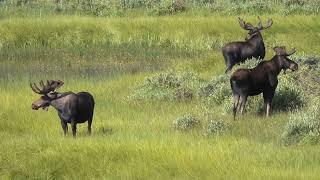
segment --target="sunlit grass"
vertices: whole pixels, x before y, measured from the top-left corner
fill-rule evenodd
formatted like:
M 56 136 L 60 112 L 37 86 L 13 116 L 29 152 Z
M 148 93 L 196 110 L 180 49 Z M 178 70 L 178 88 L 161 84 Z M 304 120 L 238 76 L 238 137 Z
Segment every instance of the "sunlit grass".
M 46 18 L 21 18 L 5 19 L 0 21 L 0 91 L 1 97 L 0 110 L 0 177 L 12 179 L 20 178 L 61 179 L 93 179 L 97 178 L 114 179 L 218 179 L 222 177 L 229 179 L 318 179 L 320 170 L 320 158 L 319 147 L 306 145 L 296 146 L 286 146 L 281 143 L 281 136 L 285 124 L 288 120 L 289 112 L 275 112 L 270 119 L 250 111 L 233 122 L 232 114 L 224 114 L 219 111 L 220 107 L 213 108 L 209 113 L 199 98 L 188 102 L 164 101 L 129 101 L 128 97 L 136 86 L 142 83 L 146 77 L 158 72 L 166 72 L 170 71 L 181 72 L 192 71 L 207 81 L 224 72 L 224 63 L 219 48 L 228 41 L 245 39 L 245 32 L 239 28 L 237 17 L 166 17 L 112 18 L 66 17 L 62 16 Z M 40 110 L 34 112 L 31 108 L 31 103 L 40 97 L 29 88 L 29 81 L 38 81 L 42 79 L 62 79 L 66 84 L 58 91 L 88 91 L 95 97 L 96 105 L 93 123 L 93 136 L 87 136 L 87 124 L 79 124 L 77 140 L 72 139 L 70 129 L 67 137 L 64 137 L 56 111 L 51 107 L 48 112 Z M 297 55 L 310 54 L 318 54 L 320 37 L 318 31 L 320 24 L 317 16 L 296 16 L 286 17 L 271 15 L 274 20 L 274 26 L 263 32 L 269 59 L 273 54 L 271 48 L 275 45 L 284 45 L 297 48 Z M 171 124 L 175 119 L 186 114 L 193 114 L 201 120 L 201 128 L 185 132 L 175 131 Z M 206 136 L 205 130 L 209 115 L 216 120 L 223 120 L 230 125 L 230 129 L 220 136 Z M 248 21 L 257 22 L 257 17 L 245 16 Z

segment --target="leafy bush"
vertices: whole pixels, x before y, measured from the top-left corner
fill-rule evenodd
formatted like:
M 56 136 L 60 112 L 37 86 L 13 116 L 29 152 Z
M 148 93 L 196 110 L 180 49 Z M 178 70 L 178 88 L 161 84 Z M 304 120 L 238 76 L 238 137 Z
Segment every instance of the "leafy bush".
M 225 99 L 231 97 L 231 92 L 229 80 L 229 76 L 224 74 L 225 75 L 220 75 L 216 77 L 210 82 L 204 86 L 200 88 L 199 92 L 199 96 L 207 98 L 207 99 L 210 104 L 212 103 L 218 105 L 223 103 Z
M 191 12 L 207 13 L 208 11 L 215 14 L 225 14 L 229 15 L 232 14 L 236 15 L 241 14 L 254 14 L 277 13 L 286 15 L 293 14 L 319 14 L 320 8 L 320 1 L 316 0 L 254 0 L 256 1 L 248 0 L 120 0 L 57 0 L 0 0 L 0 4 L 1 14 L 24 16 L 41 14 L 40 16 L 47 14 L 58 13 L 70 15 L 77 15 L 81 14 L 97 16 L 124 16 L 128 10 L 128 15 L 133 14 L 129 11 L 134 9 L 145 10 L 152 15 L 170 15 L 185 11 L 189 9 L 193 10 Z
M 288 6 L 295 5 L 303 6 L 305 4 L 304 0 L 283 0 L 284 5 Z
M 315 100 L 311 101 L 308 107 L 303 111 L 296 112 L 291 114 L 289 122 L 286 124 L 282 138 L 285 144 L 304 143 L 319 143 L 320 141 L 320 113 L 319 109 L 320 105 L 320 98 L 316 98 Z
M 206 133 L 208 136 L 213 135 L 218 135 L 223 133 L 227 130 L 228 126 L 223 120 L 216 121 L 212 120 L 211 121 L 210 120 L 206 129 Z
M 178 130 L 188 130 L 199 126 L 200 125 L 200 121 L 194 116 L 191 115 L 188 115 L 180 117 L 173 121 L 173 127 Z
M 160 16 L 165 15 L 170 15 L 178 12 L 182 12 L 186 10 L 186 1 L 184 0 L 161 0 L 159 4 L 152 9 L 152 14 L 155 14 Z
M 129 97 L 130 99 L 135 100 L 191 100 L 195 95 L 196 90 L 198 89 L 203 81 L 192 73 L 189 72 L 181 74 L 176 74 L 171 72 L 169 73 L 160 73 L 155 75 L 151 77 L 146 78 L 143 84 L 137 87 Z
M 292 78 L 296 81 L 294 82 L 299 82 L 299 87 L 301 88 L 305 98 L 311 98 L 320 96 L 320 57 L 308 56 L 306 57 L 299 57 L 297 62 L 299 63 L 299 69 L 296 73 L 292 73 Z
M 293 74 L 296 73 L 300 73 L 298 72 L 299 71 L 291 73 L 283 74 L 279 77 L 279 81 L 278 86 L 276 90 L 275 95 L 273 99 L 273 109 L 277 111 L 290 111 L 298 109 L 303 106 L 306 102 L 302 87 L 298 85 L 299 82 L 295 79 Z

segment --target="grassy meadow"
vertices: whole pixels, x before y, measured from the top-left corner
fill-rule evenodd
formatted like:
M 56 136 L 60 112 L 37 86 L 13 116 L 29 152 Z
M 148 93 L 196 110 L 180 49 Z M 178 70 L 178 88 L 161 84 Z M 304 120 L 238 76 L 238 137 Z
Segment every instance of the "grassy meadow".
M 296 112 L 304 111 L 303 107 L 292 111 L 274 111 L 270 118 L 265 118 L 261 113 L 249 111 L 243 116 L 239 116 L 237 121 L 233 121 L 232 115 L 221 110 L 223 105 L 218 105 L 208 108 L 201 98 L 196 97 L 186 101 L 162 99 L 152 99 L 132 100 L 130 97 L 147 78 L 163 72 L 185 73 L 190 72 L 198 76 L 205 83 L 224 73 L 225 67 L 220 48 L 229 41 L 244 40 L 246 32 L 238 26 L 237 15 L 228 16 L 223 14 L 199 15 L 148 16 L 100 17 L 77 15 L 15 16 L 3 13 L 0 20 L 0 91 L 2 102 L 0 106 L 0 178 L 5 179 L 235 179 L 319 179 L 320 169 L 320 145 L 310 143 L 286 144 L 281 140 L 287 123 Z M 69 128 L 68 136 L 64 137 L 56 111 L 51 107 L 48 112 L 41 110 L 35 111 L 31 110 L 31 103 L 40 97 L 29 88 L 29 82 L 38 82 L 42 79 L 59 79 L 65 81 L 64 86 L 58 91 L 87 91 L 93 94 L 96 102 L 92 136 L 87 136 L 87 124 L 78 124 L 78 139 L 73 139 Z M 316 14 L 300 14 L 285 16 L 274 13 L 261 16 L 265 24 L 268 18 L 273 18 L 274 26 L 262 32 L 267 50 L 266 60 L 273 56 L 272 46 L 285 45 L 289 49 L 296 47 L 298 52 L 291 59 L 298 60 L 302 57 L 320 57 L 320 17 Z M 192 114 L 200 119 L 201 126 L 187 131 L 180 131 L 173 128 L 173 120 L 187 114 Z M 207 136 L 205 127 L 211 119 L 224 121 L 229 129 L 219 135 Z M 256 14 L 243 14 L 242 18 L 255 24 L 258 22 Z M 304 83 L 297 79 L 292 87 L 300 87 Z M 285 76 L 290 78 L 294 73 L 288 72 Z

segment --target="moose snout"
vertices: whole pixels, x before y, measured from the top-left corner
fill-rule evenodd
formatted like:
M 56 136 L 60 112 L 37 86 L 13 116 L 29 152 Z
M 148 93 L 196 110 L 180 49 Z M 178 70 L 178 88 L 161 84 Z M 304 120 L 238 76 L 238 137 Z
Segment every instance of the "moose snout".
M 291 65 L 290 69 L 293 71 L 299 70 L 298 69 L 298 65 L 296 64 L 292 64 L 294 65 Z
M 34 110 L 38 110 L 38 106 L 34 104 L 32 104 L 32 109 Z

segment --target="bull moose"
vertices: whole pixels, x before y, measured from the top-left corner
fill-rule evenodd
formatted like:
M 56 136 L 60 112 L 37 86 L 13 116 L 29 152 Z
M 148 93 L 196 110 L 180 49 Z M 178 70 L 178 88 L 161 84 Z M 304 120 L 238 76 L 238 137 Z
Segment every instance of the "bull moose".
M 260 17 L 258 17 L 259 21 L 258 26 L 256 27 L 249 23 L 247 23 L 242 19 L 239 16 L 239 23 L 242 28 L 249 31 L 246 38 L 245 37 L 245 41 L 239 42 L 232 42 L 227 44 L 222 48 L 222 52 L 225 60 L 226 68 L 225 73 L 226 73 L 230 70 L 231 70 L 234 65 L 244 61 L 249 58 L 264 59 L 265 55 L 265 47 L 262 36 L 260 31 L 268 28 L 272 26 L 273 22 L 272 19 L 268 19 L 266 26 L 263 26 Z
M 32 103 L 32 109 L 37 110 L 40 108 L 47 110 L 50 105 L 54 107 L 58 111 L 58 115 L 61 121 L 61 125 L 65 136 L 66 136 L 68 128 L 66 123 L 71 123 L 73 137 L 76 138 L 76 129 L 78 123 L 83 123 L 88 121 L 88 133 L 91 134 L 91 126 L 93 118 L 94 108 L 95 103 L 93 97 L 90 93 L 86 92 L 82 92 L 76 93 L 70 92 L 60 93 L 55 91 L 64 84 L 62 81 L 47 80 L 46 86 L 41 80 L 40 83 L 41 89 L 34 83 L 29 85 L 35 93 L 43 95 L 40 98 Z
M 255 68 L 251 69 L 238 69 L 231 75 L 230 82 L 234 100 L 233 105 L 233 115 L 235 119 L 237 109 L 240 101 L 240 113 L 243 114 L 248 96 L 254 96 L 263 93 L 264 102 L 266 110 L 266 116 L 269 116 L 272 100 L 273 99 L 278 82 L 277 75 L 283 70 L 289 69 L 293 71 L 298 70 L 298 64 L 288 58 L 288 57 L 296 52 L 295 48 L 287 54 L 286 50 L 284 46 L 279 46 L 272 48 L 276 53 L 272 59 L 268 61 L 263 61 L 258 64 Z

